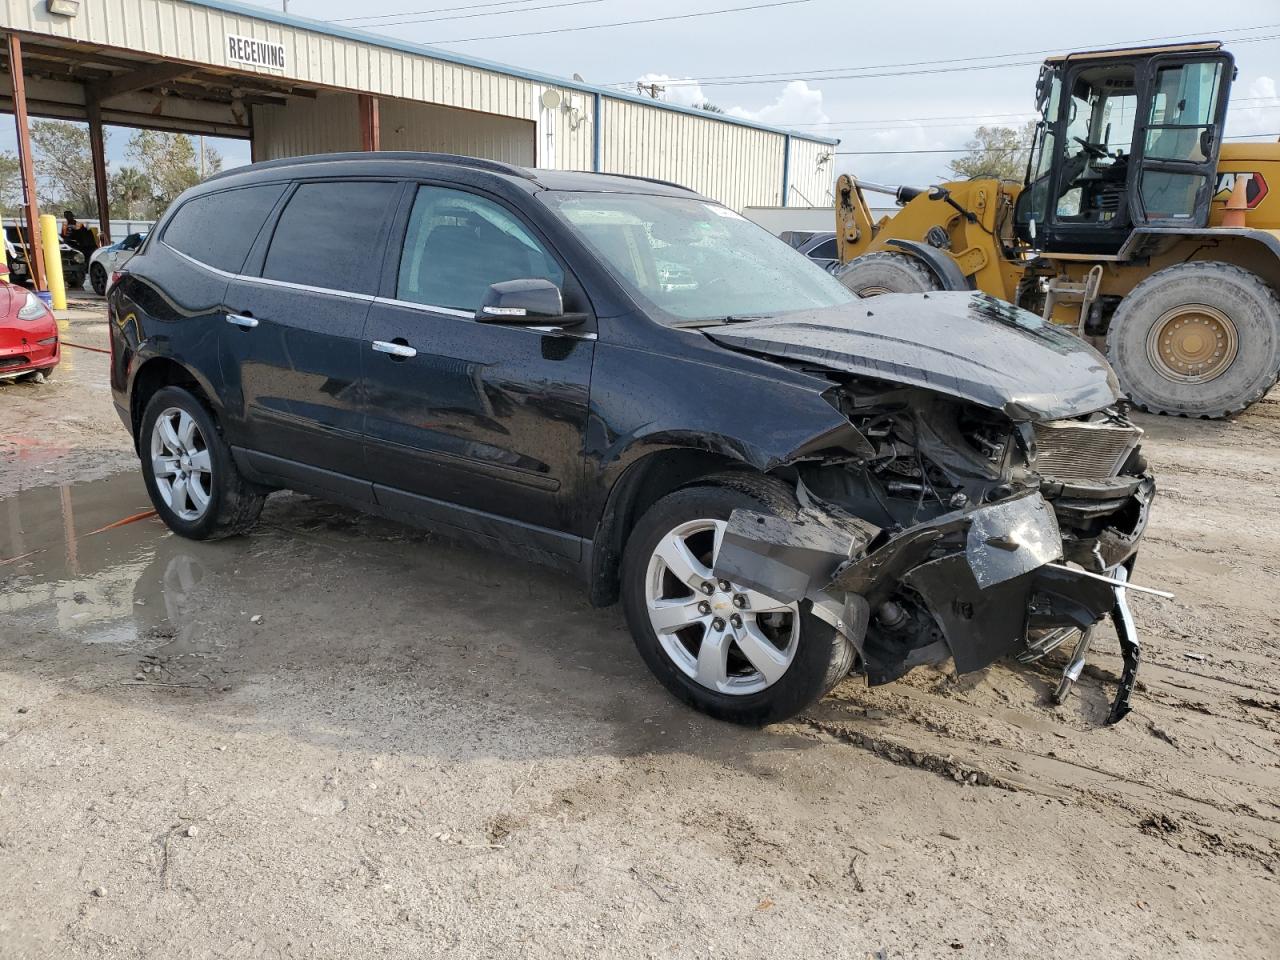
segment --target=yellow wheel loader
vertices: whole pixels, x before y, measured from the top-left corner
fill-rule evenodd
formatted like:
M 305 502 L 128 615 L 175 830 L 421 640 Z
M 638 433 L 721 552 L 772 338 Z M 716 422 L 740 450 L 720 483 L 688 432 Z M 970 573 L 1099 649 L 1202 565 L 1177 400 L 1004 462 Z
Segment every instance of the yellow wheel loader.
M 840 281 L 863 297 L 890 292 L 978 289 L 1038 313 L 1051 322 L 1071 327 L 1105 352 L 1131 401 L 1150 412 L 1214 419 L 1242 411 L 1276 384 L 1280 367 L 1280 143 L 1222 144 L 1222 131 L 1235 70 L 1233 58 L 1217 42 L 1074 54 L 1046 60 L 1036 87 L 1038 125 L 1024 184 L 980 178 L 923 188 L 889 187 L 840 176 L 836 196 Z M 873 224 L 863 191 L 890 192 L 902 209 Z

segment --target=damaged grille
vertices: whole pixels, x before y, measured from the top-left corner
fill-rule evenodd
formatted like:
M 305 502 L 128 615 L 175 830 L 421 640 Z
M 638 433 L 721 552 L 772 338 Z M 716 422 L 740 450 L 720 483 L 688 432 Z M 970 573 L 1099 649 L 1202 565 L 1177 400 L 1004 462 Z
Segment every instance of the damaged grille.
M 1139 441 L 1142 432 L 1138 428 L 1107 423 L 1091 423 L 1075 421 L 1056 421 L 1034 424 L 1037 449 L 1035 468 L 1041 475 L 1060 479 L 1091 480 L 1114 477 Z

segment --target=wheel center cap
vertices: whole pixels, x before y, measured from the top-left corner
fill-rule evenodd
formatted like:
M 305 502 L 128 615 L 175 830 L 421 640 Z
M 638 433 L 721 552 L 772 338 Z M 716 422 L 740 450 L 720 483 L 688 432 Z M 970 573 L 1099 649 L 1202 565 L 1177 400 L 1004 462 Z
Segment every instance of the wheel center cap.
M 716 594 L 711 601 L 711 606 L 713 611 L 719 614 L 723 614 L 732 612 L 734 608 L 730 597 L 724 594 Z

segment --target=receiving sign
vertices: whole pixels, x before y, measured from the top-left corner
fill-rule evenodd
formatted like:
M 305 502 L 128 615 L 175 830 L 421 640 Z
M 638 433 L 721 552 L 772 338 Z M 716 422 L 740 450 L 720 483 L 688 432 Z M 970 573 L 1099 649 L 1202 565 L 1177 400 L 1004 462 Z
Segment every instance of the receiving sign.
M 229 60 L 246 64 L 274 69 L 285 69 L 285 48 L 283 44 L 272 43 L 238 35 L 226 35 Z

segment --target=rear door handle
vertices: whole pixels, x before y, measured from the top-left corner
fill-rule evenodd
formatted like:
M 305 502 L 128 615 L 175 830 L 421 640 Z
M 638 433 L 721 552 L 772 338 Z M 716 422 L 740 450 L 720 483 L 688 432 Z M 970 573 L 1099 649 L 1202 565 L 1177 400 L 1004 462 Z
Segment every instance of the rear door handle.
M 417 353 L 416 349 L 406 344 L 386 341 L 372 341 L 372 347 L 374 351 L 385 353 L 397 358 L 411 358 L 416 357 Z
M 257 327 L 259 323 L 258 319 L 251 316 L 238 314 L 227 314 L 226 318 L 227 322 L 245 329 L 252 329 Z

